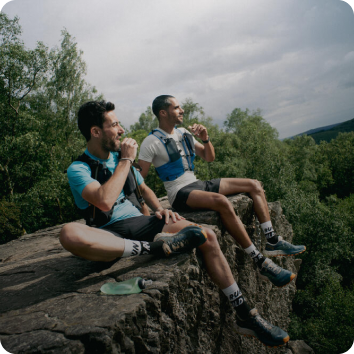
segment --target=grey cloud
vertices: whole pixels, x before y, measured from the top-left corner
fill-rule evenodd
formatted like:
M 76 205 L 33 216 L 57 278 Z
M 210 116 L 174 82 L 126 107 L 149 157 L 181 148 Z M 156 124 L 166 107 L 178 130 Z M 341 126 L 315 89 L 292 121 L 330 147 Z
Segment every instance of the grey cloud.
M 169 2 L 162 0 L 133 0 L 128 2 L 88 0 L 61 1 L 45 0 L 15 0 L 5 6 L 4 10 L 11 15 L 19 13 L 24 30 L 24 40 L 29 45 L 34 45 L 37 40 L 42 40 L 51 47 L 59 44 L 60 30 L 65 27 L 76 38 L 79 48 L 83 49 L 88 69 L 87 81 L 93 85 L 109 99 L 116 103 L 124 125 L 128 126 L 138 120 L 139 116 L 159 93 L 171 93 L 181 101 L 190 97 L 204 107 L 205 112 L 221 125 L 227 114 L 237 107 L 254 110 L 260 107 L 267 121 L 279 130 L 281 138 L 319 126 L 353 118 L 353 92 L 354 26 L 354 15 L 341 0 L 308 0 L 304 1 L 288 0 L 251 0 L 246 2 L 202 0 Z

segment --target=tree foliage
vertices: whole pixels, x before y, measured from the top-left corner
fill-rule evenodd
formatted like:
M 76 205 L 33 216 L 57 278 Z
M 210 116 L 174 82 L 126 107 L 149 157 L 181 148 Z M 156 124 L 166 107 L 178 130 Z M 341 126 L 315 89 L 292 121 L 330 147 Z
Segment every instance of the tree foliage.
M 5 242 L 24 232 L 31 232 L 44 227 L 71 220 L 76 213 L 64 171 L 71 162 L 72 158 L 78 156 L 86 144 L 78 131 L 75 115 L 80 104 L 96 96 L 96 90 L 85 82 L 86 67 L 76 43 L 66 30 L 62 30 L 62 40 L 59 48 L 48 49 L 39 41 L 35 49 L 27 49 L 20 38 L 22 32 L 18 18 L 10 19 L 4 14 L 0 14 L 0 61 L 0 120 L 2 128 L 0 134 L 2 142 L 0 149 L 0 182 L 3 187 L 0 192 L 0 200 L 1 220 L 13 220 L 12 226 L 4 227 L 1 242 Z
M 154 115 L 151 107 L 147 107 L 146 111 L 140 115 L 138 122 L 130 126 L 130 131 L 134 132 L 139 131 L 144 131 L 145 135 L 143 138 L 146 136 L 146 133 L 150 133 L 152 130 L 157 128 L 158 126 L 158 121 L 156 117 Z

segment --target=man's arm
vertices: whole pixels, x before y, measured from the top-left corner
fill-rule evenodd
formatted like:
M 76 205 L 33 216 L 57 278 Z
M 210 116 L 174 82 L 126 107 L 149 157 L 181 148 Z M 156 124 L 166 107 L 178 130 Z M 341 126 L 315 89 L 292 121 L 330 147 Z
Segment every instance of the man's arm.
M 123 188 L 130 169 L 131 163 L 129 160 L 122 160 L 122 158 L 127 158 L 134 161 L 137 151 L 137 144 L 135 140 L 130 138 L 125 138 L 121 144 L 121 159 L 113 174 L 109 180 L 102 185 L 96 181 L 89 184 L 82 190 L 82 197 L 89 203 L 94 205 L 103 211 L 109 211 L 116 201 Z
M 151 162 L 149 162 L 139 159 L 138 162 L 139 166 L 140 164 L 141 169 L 140 173 L 144 179 L 145 178 L 146 178 L 148 174 L 150 166 L 151 166 Z
M 172 212 L 171 210 L 165 209 L 162 207 L 158 199 L 153 191 L 143 182 L 140 186 L 141 193 L 146 203 L 154 212 L 156 216 L 161 220 L 164 215 L 165 217 L 165 221 L 167 225 L 169 221 L 170 216 L 171 217 L 173 222 L 175 222 L 178 220 L 185 219 L 182 217 L 177 213 Z
M 213 146 L 209 139 L 209 136 L 206 128 L 202 125 L 198 124 L 194 124 L 193 126 L 188 127 L 194 135 L 201 139 L 203 141 L 209 141 L 203 144 L 196 141 L 195 146 L 196 154 L 203 159 L 208 162 L 213 162 L 215 159 L 215 151 Z

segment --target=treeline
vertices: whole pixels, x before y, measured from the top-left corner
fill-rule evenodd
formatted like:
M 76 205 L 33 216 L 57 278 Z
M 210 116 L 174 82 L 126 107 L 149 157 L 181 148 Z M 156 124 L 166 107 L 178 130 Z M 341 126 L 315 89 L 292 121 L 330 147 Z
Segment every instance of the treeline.
M 340 132 L 350 132 L 354 131 L 354 119 L 351 119 L 351 120 L 341 123 L 330 129 L 326 130 L 318 131 L 309 135 L 315 140 L 315 142 L 319 144 L 322 141 L 330 142 L 331 140 L 336 138 Z
M 307 245 L 307 251 L 301 257 L 303 261 L 297 283 L 298 289 L 294 303 L 290 332 L 292 339 L 303 339 L 318 353 L 343 353 L 351 347 L 354 337 L 354 270 L 353 265 L 354 247 L 354 133 L 342 133 L 330 142 L 317 145 L 311 137 L 303 136 L 290 140 L 280 141 L 276 130 L 263 119 L 260 111 L 253 112 L 236 108 L 226 118 L 222 128 L 213 123 L 213 119 L 206 116 L 199 104 L 189 99 L 181 103 L 185 112 L 183 125 L 187 127 L 196 121 L 207 126 L 216 154 L 215 162 L 207 163 L 200 159 L 195 160 L 197 176 L 202 180 L 220 177 L 242 177 L 258 179 L 263 182 L 268 201 L 280 200 L 285 214 L 293 226 L 295 243 Z M 64 29 L 60 47 L 48 50 L 42 42 L 33 50 L 26 49 L 20 39 L 21 31 L 17 17 L 12 20 L 0 14 L 0 122 L 1 126 L 0 167 L 0 237 L 2 243 L 42 228 L 79 219 L 64 171 L 75 157 L 82 153 L 86 144 L 77 129 L 76 114 L 79 105 L 88 100 L 100 98 L 95 89 L 85 82 L 85 63 L 74 39 Z M 127 129 L 127 134 L 141 143 L 148 133 L 159 124 L 149 106 L 136 123 Z M 161 197 L 166 194 L 162 184 L 152 169 L 145 182 Z
M 76 112 L 81 102 L 97 97 L 96 90 L 85 82 L 86 67 L 82 58 L 82 54 L 74 40 L 66 30 L 62 30 L 62 40 L 59 48 L 48 49 L 43 43 L 38 42 L 35 49 L 26 49 L 20 38 L 21 30 L 18 18 L 10 19 L 1 12 L 0 17 L 0 149 L 0 232 L 0 241 L 5 242 L 25 233 L 29 233 L 35 230 L 71 220 L 76 213 L 67 184 L 67 179 L 63 172 L 70 163 L 72 158 L 86 145 L 77 130 L 75 119 Z

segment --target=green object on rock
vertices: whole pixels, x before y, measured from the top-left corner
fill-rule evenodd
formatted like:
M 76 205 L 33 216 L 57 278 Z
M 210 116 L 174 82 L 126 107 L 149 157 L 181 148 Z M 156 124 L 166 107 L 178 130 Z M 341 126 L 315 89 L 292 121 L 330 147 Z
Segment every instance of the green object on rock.
M 144 288 L 145 290 L 146 285 L 150 285 L 152 284 L 152 280 L 147 280 L 143 279 L 140 277 L 135 277 L 121 282 L 117 282 L 111 283 L 113 282 L 106 283 L 100 288 L 101 292 L 108 295 L 120 295 L 140 293 Z

